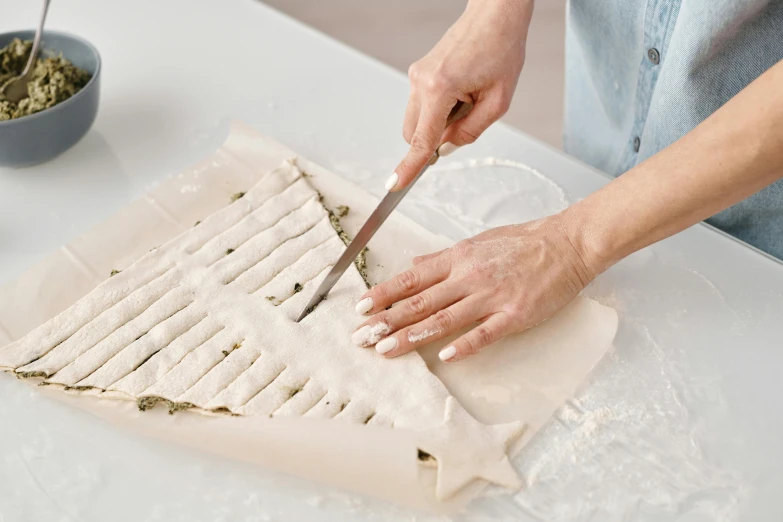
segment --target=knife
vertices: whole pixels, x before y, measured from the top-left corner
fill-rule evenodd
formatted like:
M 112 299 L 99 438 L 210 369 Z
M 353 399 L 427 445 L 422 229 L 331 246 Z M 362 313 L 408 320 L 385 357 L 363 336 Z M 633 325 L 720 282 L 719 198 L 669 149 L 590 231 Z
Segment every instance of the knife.
M 427 163 L 410 183 L 404 188 L 398 191 L 387 193 L 351 242 L 320 285 L 297 318 L 295 322 L 299 322 L 305 317 L 320 303 L 354 261 L 370 240 L 414 184 L 430 166 L 436 163 L 440 156 L 437 149 Z M 472 103 L 459 101 L 452 109 L 447 119 L 446 127 L 467 115 L 473 107 Z

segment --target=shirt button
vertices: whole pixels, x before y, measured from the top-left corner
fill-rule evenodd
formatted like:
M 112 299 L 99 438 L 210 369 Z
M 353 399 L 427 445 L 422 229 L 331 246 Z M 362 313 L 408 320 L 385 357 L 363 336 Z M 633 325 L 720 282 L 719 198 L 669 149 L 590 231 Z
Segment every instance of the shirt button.
M 658 50 L 654 48 L 650 48 L 647 52 L 647 56 L 650 62 L 654 65 L 658 65 L 660 62 L 660 55 Z
M 634 152 L 638 153 L 640 148 L 640 139 L 639 137 L 635 137 L 633 141 L 633 146 Z

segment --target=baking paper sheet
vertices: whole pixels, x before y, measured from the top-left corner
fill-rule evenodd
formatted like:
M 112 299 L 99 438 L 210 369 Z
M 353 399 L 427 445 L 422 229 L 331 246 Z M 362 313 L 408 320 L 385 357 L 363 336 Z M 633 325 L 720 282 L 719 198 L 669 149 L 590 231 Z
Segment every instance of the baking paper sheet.
M 327 420 L 208 417 L 186 412 L 169 417 L 162 409 L 140 414 L 132 403 L 71 396 L 42 388 L 42 392 L 88 411 L 122 427 L 147 435 L 411 506 L 438 511 L 453 511 L 471 500 L 485 485 L 477 482 L 446 504 L 435 503 L 433 495 L 434 471 L 418 465 L 412 435 L 402 430 L 372 429 Z M 199 164 L 157 186 L 146 195 L 0 289 L 0 342 L 12 342 L 87 294 L 114 269 L 122 270 L 143 254 L 185 230 L 225 204 L 232 194 L 249 189 L 262 175 L 297 154 L 237 122 L 223 147 Z M 523 419 L 530 427 L 512 451 L 516 454 L 564 401 L 571 396 L 609 348 L 618 326 L 615 311 L 586 298 L 578 298 L 557 316 L 527 332 L 507 338 L 491 349 L 458 364 L 443 364 L 436 355 L 449 338 L 420 350 L 429 366 L 474 417 L 486 423 Z M 451 242 L 429 232 L 399 214 L 394 214 L 372 241 L 368 258 L 371 281 L 379 282 L 410 266 L 411 257 L 446 247 Z M 355 233 L 378 202 L 362 190 L 303 158 L 296 158 L 300 168 L 312 176 L 309 180 L 323 195 L 327 208 L 348 204 L 352 211 L 342 222 L 349 234 Z

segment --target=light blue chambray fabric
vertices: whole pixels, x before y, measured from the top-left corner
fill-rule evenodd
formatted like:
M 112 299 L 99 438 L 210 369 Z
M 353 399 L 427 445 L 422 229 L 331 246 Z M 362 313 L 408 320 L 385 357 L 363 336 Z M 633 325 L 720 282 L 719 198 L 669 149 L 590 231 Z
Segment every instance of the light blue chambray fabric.
M 765 71 L 783 58 L 783 0 L 570 0 L 567 17 L 564 147 L 566 152 L 599 169 L 616 176 L 671 144 L 692 129 Z M 709 223 L 783 260 L 783 180 L 709 219 Z

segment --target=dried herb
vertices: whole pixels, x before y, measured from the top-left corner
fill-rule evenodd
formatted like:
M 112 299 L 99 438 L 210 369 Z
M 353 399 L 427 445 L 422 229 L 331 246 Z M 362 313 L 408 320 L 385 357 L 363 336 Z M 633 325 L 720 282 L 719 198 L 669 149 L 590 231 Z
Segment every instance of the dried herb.
M 221 350 L 222 353 L 223 351 L 223 355 L 227 357 L 235 350 L 240 350 L 238 349 L 242 348 L 242 343 L 236 343 L 236 344 L 227 350 Z
M 48 373 L 41 371 L 23 371 L 21 372 L 16 372 L 16 375 L 20 378 L 24 379 L 31 378 L 48 378 Z
M 31 80 L 28 85 L 28 97 L 16 103 L 9 101 L 0 93 L 0 121 L 11 120 L 36 113 L 62 102 L 73 96 L 87 84 L 91 77 L 89 73 L 75 66 L 61 55 L 57 56 L 46 56 L 41 52 L 34 66 Z M 21 74 L 25 66 L 32 47 L 32 41 L 15 38 L 5 47 L 0 50 L 0 86 Z
M 422 449 L 418 449 L 418 460 L 422 462 L 430 463 L 434 463 L 436 460 L 433 456 L 426 452 L 421 450 Z
M 146 411 L 155 407 L 158 403 L 163 402 L 168 406 L 168 413 L 171 415 L 178 411 L 182 411 L 196 407 L 194 404 L 186 402 L 176 402 L 165 399 L 161 397 L 153 396 L 149 397 L 145 397 L 137 399 L 137 406 L 140 411 Z
M 137 406 L 140 411 L 146 411 L 156 406 L 158 402 L 164 401 L 164 399 L 157 397 L 144 397 L 137 399 Z
M 171 415 L 178 411 L 182 411 L 196 407 L 194 404 L 186 402 L 177 402 L 167 401 L 169 411 L 167 412 Z
M 110 273 L 110 277 L 114 276 L 120 273 L 121 271 L 116 269 L 112 269 Z
M 337 233 L 340 238 L 347 246 L 352 241 L 342 227 L 340 221 L 340 217 L 333 210 L 328 212 L 331 225 Z M 369 249 L 365 247 L 358 255 L 354 262 L 367 287 L 370 288 L 367 272 L 367 262 L 366 255 Z M 342 206 L 337 206 L 338 213 L 341 208 L 349 209 L 348 207 Z
M 226 357 L 235 350 L 240 348 L 241 347 L 241 343 L 236 343 L 228 350 L 222 350 L 222 352 Z
M 71 386 L 65 385 L 62 390 L 69 391 L 86 391 L 96 388 L 93 386 Z
M 232 254 L 235 250 L 231 248 L 230 248 L 226 250 L 226 255 L 228 255 Z
M 267 296 L 264 298 L 271 302 L 275 300 L 275 296 Z
M 293 293 L 295 294 L 303 290 L 303 285 L 297 282 L 294 286 L 294 290 Z
M 246 193 L 244 192 L 239 192 L 233 195 L 232 194 L 231 201 L 233 202 L 237 201 L 237 200 L 242 198 Z
M 308 308 L 307 309 L 305 312 L 305 316 L 307 316 L 311 314 L 317 307 L 320 302 L 319 302 L 314 305 Z M 321 300 L 325 300 L 325 297 L 324 299 Z
M 342 218 L 348 215 L 350 211 L 350 207 L 343 205 L 339 205 L 336 209 L 335 213 L 338 218 Z
M 201 222 L 200 220 L 198 221 L 196 221 L 194 225 L 194 227 L 198 226 Z
M 212 412 L 231 416 L 233 416 L 237 417 L 241 415 L 232 412 L 229 408 L 222 406 L 220 407 L 209 410 Z

